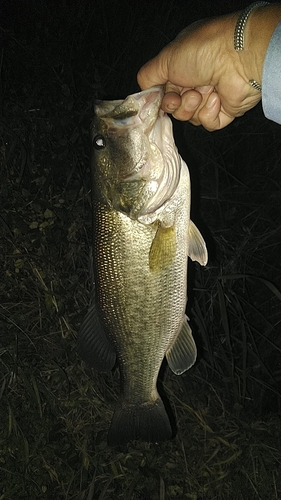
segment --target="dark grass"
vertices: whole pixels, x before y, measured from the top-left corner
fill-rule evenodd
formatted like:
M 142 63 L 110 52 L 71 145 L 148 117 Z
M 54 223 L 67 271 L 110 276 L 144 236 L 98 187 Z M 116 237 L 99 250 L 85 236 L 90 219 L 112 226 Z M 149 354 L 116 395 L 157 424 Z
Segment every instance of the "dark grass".
M 281 499 L 280 408 L 281 253 L 280 174 L 281 128 L 264 118 L 260 106 L 222 131 L 212 134 L 189 125 L 175 124 L 175 136 L 181 153 L 190 167 L 193 189 L 193 217 L 207 240 L 211 258 L 206 269 L 190 264 L 189 313 L 200 354 L 198 364 L 181 378 L 164 369 L 162 385 L 176 419 L 178 431 L 174 440 L 158 445 L 135 443 L 121 449 L 107 448 L 106 435 L 119 389 L 118 372 L 105 376 L 92 372 L 80 361 L 75 351 L 76 333 L 90 300 L 91 286 L 88 258 L 91 241 L 91 221 L 88 137 L 94 99 L 119 98 L 137 90 L 136 73 L 141 64 L 154 55 L 186 25 L 197 19 L 231 11 L 247 3 L 168 1 L 161 2 L 105 1 L 27 1 L 0 2 L 1 49 L 0 156 L 1 179 L 0 246 L 0 361 L 0 499 L 158 499 L 233 499 Z

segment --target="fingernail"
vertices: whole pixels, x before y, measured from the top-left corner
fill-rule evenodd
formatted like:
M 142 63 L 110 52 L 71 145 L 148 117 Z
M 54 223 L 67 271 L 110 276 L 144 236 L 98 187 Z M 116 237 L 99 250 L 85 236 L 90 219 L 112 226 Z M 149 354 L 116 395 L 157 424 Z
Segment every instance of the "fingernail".
M 206 103 L 206 107 L 210 109 L 210 108 L 214 107 L 214 106 L 217 102 L 217 94 L 211 94 Z
M 173 113 L 177 108 L 174 104 L 170 103 L 169 102 L 166 106 L 167 111 Z
M 190 96 L 189 98 L 184 101 L 184 107 L 186 111 L 192 111 L 196 110 L 200 103 L 198 97 L 194 97 Z

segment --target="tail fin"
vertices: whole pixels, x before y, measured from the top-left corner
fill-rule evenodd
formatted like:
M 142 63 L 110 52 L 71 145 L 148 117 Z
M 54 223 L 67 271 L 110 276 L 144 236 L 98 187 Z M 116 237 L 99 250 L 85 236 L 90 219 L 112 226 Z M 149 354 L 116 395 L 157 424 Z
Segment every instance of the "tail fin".
M 130 441 L 139 439 L 140 441 L 155 442 L 171 439 L 172 435 L 172 431 L 169 419 L 163 403 L 160 397 L 154 402 L 147 402 L 140 405 L 129 405 L 124 402 L 116 408 L 111 424 L 107 440 L 109 445 L 113 446 L 125 444 Z

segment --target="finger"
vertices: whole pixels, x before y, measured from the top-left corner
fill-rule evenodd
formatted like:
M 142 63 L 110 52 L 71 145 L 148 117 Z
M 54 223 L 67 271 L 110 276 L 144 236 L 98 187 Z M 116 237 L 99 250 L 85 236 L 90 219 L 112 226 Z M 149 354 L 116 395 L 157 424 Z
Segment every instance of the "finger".
M 170 99 L 170 93 L 166 94 L 162 102 L 162 109 L 168 113 L 172 113 L 175 118 L 182 121 L 186 121 L 191 119 L 196 112 L 198 110 L 202 107 L 208 98 L 208 97 L 213 91 L 213 86 L 198 87 L 190 89 L 184 89 L 180 87 L 173 86 L 176 93 L 180 93 L 181 99 L 180 104 L 177 96 Z M 172 88 L 170 83 L 168 81 L 166 87 Z M 198 125 L 200 124 L 198 121 Z
M 202 94 L 193 89 L 186 91 L 182 94 L 181 99 L 181 105 L 174 111 L 173 116 L 177 119 L 183 121 L 190 120 L 194 114 L 201 104 L 202 100 Z
M 181 101 L 182 101 L 180 94 L 176 92 L 166 92 L 164 96 L 162 102 L 161 107 L 165 112 L 173 114 L 177 108 L 178 109 L 181 105 Z
M 218 94 L 212 93 L 208 98 L 204 105 L 198 112 L 196 119 L 194 116 L 194 124 L 198 125 L 201 124 L 206 130 L 211 131 L 220 130 L 228 125 L 234 120 L 234 116 L 229 115 L 224 112 L 221 107 L 221 102 Z M 189 121 L 193 122 L 193 118 Z

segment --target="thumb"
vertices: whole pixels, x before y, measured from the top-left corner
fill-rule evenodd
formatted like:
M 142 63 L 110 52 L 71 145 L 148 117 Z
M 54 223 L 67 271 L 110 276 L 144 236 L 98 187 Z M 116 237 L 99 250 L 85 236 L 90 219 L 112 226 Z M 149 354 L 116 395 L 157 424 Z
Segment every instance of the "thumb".
M 156 85 L 165 84 L 168 80 L 168 73 L 167 66 L 163 62 L 163 58 L 161 53 L 154 58 L 147 62 L 139 71 L 137 75 L 137 80 L 141 90 L 144 90 L 151 87 Z

